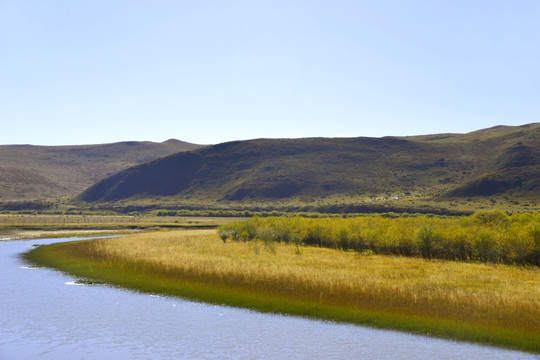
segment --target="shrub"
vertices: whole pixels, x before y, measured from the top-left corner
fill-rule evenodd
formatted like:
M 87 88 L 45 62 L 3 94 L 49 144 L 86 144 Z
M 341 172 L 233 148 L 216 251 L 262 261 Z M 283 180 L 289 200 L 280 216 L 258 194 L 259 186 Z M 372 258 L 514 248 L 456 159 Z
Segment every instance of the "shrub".
M 476 235 L 473 241 L 473 249 L 475 257 L 480 260 L 484 262 L 490 261 L 494 262 L 497 258 L 495 235 L 493 231 L 486 229 L 481 229 Z
M 257 230 L 257 237 L 261 240 L 262 240 L 264 244 L 267 244 L 276 240 L 276 237 L 274 231 L 271 227 L 267 226 L 263 226 Z
M 348 250 L 350 247 L 351 232 L 348 228 L 342 225 L 336 229 L 336 231 L 335 236 L 337 241 L 338 247 L 342 250 Z
M 529 232 L 531 239 L 532 246 L 532 250 L 527 256 L 527 262 L 540 266 L 540 225 L 536 224 L 538 225 L 533 225 L 529 226 L 528 232 Z
M 422 216 L 396 218 L 379 216 L 367 216 L 352 218 L 329 218 L 280 217 L 254 218 L 221 226 L 217 231 L 224 242 L 228 239 L 248 241 L 261 239 L 265 245 L 273 242 L 294 243 L 298 249 L 299 244 L 362 252 L 369 251 L 380 254 L 408 256 L 420 256 L 427 259 L 433 258 L 464 261 L 471 260 L 508 263 L 540 265 L 540 214 L 535 213 L 507 215 L 500 210 L 476 212 L 473 216 L 457 218 L 442 218 Z
M 418 229 L 417 234 L 418 246 L 422 257 L 426 258 L 431 259 L 433 249 L 434 235 L 434 226 L 430 225 L 423 225 Z
M 225 244 L 227 240 L 230 236 L 230 234 L 228 230 L 223 226 L 219 226 L 218 229 L 218 234 L 221 239 Z
M 452 231 L 449 235 L 450 243 L 450 249 L 451 255 L 448 259 L 465 261 L 471 258 L 473 253 L 472 248 L 471 240 L 469 239 L 466 231 L 462 229 Z
M 300 249 L 301 241 L 301 237 L 299 234 L 295 233 L 291 233 L 290 236 L 290 241 L 296 246 L 296 250 L 295 251 L 297 255 L 300 255 L 301 253 Z
M 485 225 L 491 225 L 504 226 L 508 224 L 509 222 L 508 216 L 503 211 L 499 210 L 485 210 L 483 211 L 477 211 L 472 215 L 472 219 L 478 223 Z

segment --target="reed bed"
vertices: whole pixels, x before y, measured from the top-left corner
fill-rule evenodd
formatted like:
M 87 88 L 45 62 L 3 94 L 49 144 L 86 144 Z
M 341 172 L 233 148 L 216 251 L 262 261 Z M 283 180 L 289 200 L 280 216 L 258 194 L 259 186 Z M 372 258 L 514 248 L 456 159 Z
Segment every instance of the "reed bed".
M 121 238 L 103 239 L 65 244 L 58 247 L 57 256 L 72 259 L 72 266 L 79 266 L 85 258 L 113 272 L 129 268 L 132 277 L 151 276 L 156 284 L 165 280 L 185 284 L 189 283 L 206 284 L 226 292 L 244 293 L 248 297 L 261 296 L 285 303 L 289 300 L 295 302 L 295 307 L 318 305 L 321 312 L 332 308 L 356 315 L 348 317 L 307 311 L 303 313 L 318 317 L 378 325 L 373 319 L 357 314 L 378 313 L 402 322 L 383 326 L 491 343 L 540 352 L 540 269 L 535 266 L 522 267 L 503 265 L 494 265 L 368 254 L 309 246 L 297 246 L 291 243 L 266 243 L 256 240 L 248 242 L 223 242 L 213 230 L 178 230 L 140 234 Z M 302 310 L 288 310 L 284 304 L 278 311 L 302 314 Z M 422 318 L 423 326 L 409 325 Z M 228 303 L 224 295 L 223 301 L 213 298 L 213 302 Z M 249 305 L 257 308 L 256 300 Z

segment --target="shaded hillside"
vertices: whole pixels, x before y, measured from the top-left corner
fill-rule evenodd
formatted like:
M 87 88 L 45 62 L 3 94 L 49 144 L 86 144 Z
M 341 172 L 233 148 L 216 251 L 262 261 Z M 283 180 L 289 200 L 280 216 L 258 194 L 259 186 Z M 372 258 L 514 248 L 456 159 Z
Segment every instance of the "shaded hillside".
M 25 199 L 30 194 L 34 195 L 39 194 L 39 197 L 51 197 L 67 192 L 66 188 L 35 172 L 30 170 L 6 167 L 0 167 L 0 199 L 4 200 L 19 199 Z
M 129 167 L 182 151 L 197 149 L 201 146 L 172 139 L 161 143 L 147 142 L 125 142 L 97 145 L 69 146 L 0 145 L 0 201 L 31 199 L 60 196 L 79 193 L 92 184 L 101 179 Z
M 486 196 L 504 193 L 510 190 L 518 190 L 524 193 L 527 193 L 534 198 L 540 197 L 540 154 L 538 147 L 518 145 L 504 150 L 492 161 L 486 165 L 480 175 L 468 181 L 464 184 L 449 192 L 448 196 Z
M 486 153 L 487 156 L 482 156 L 485 160 L 465 182 L 447 193 L 447 197 L 469 197 L 488 196 L 505 194 L 514 196 L 518 198 L 528 198 L 535 201 L 540 198 L 540 124 L 536 123 L 517 127 L 499 126 L 488 129 L 473 132 L 465 135 L 451 137 L 438 141 L 442 144 L 453 142 L 472 154 L 479 154 Z
M 193 151 L 176 154 L 122 171 L 93 185 L 79 196 L 80 201 L 103 202 L 126 200 L 139 202 L 144 200 L 209 203 L 224 202 L 268 202 L 295 199 L 310 201 L 339 197 L 344 202 L 380 201 L 400 197 L 420 198 L 474 196 L 481 196 L 515 192 L 538 198 L 538 159 L 540 139 L 540 123 L 518 127 L 498 127 L 465 134 L 451 134 L 398 138 L 317 138 L 295 139 L 261 139 L 225 143 Z

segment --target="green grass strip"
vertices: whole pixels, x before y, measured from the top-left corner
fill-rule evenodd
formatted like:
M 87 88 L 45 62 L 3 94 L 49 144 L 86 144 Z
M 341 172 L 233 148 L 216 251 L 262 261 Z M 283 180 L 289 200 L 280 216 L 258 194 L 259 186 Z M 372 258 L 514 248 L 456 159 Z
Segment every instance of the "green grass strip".
M 72 257 L 64 250 L 69 246 L 70 242 L 37 247 L 22 255 L 23 259 L 31 263 L 56 269 L 77 277 L 82 277 L 137 291 L 179 297 L 190 300 L 255 310 L 261 312 L 283 314 L 363 325 L 383 329 L 390 329 L 437 337 L 478 343 L 536 353 L 540 353 L 540 334 L 536 333 L 518 332 L 500 328 L 483 326 L 438 318 L 423 317 L 407 314 L 346 307 L 266 293 L 260 293 L 243 288 L 234 288 L 182 279 L 136 263 Z

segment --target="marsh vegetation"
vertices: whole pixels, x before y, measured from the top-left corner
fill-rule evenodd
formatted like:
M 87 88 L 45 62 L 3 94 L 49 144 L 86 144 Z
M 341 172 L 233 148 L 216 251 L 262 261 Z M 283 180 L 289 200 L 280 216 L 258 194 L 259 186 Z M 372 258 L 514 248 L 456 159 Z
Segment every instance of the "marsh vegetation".
M 423 259 L 419 257 L 380 255 L 369 252 L 346 251 L 286 242 L 242 241 L 222 241 L 215 230 L 176 230 L 141 234 L 120 238 L 95 240 L 38 247 L 25 256 L 29 260 L 91 279 L 99 279 L 114 284 L 147 292 L 162 293 L 191 299 L 274 312 L 316 317 L 480 342 L 538 352 L 540 348 L 540 269 L 535 266 L 512 266 Z
M 515 214 L 510 216 L 499 210 L 477 211 L 473 216 L 457 217 L 435 217 L 421 216 L 392 218 L 377 216 L 364 216 L 352 218 L 325 218 L 311 219 L 299 217 L 290 218 L 278 217 L 249 219 L 220 226 L 218 231 L 223 241 L 260 241 L 266 244 L 275 242 L 299 244 L 360 252 L 372 252 L 376 254 L 465 261 L 477 261 L 495 263 L 540 265 L 540 213 Z

